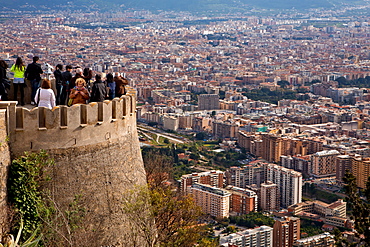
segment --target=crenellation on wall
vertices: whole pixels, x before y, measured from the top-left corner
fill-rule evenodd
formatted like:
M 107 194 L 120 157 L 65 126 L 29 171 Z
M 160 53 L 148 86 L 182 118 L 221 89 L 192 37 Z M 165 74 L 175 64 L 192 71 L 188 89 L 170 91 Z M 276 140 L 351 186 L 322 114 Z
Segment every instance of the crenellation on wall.
M 16 108 L 16 130 L 23 130 L 24 126 L 23 124 L 24 114 L 23 108 Z
M 94 142 L 104 141 L 119 136 L 121 131 L 128 132 L 135 126 L 128 127 L 127 120 L 132 117 L 135 112 L 136 102 L 135 90 L 129 90 L 128 94 L 111 101 L 107 100 L 103 102 L 95 102 L 85 105 L 77 104 L 70 107 L 64 106 L 57 106 L 52 109 L 41 107 L 37 107 L 30 110 L 22 107 L 16 107 L 16 102 L 0 102 L 0 108 L 6 108 L 8 132 L 11 138 L 12 152 L 13 155 L 19 155 L 26 151 L 33 151 L 43 149 L 67 148 L 70 146 L 76 146 L 85 145 Z
M 113 105 L 112 101 L 106 100 L 103 102 L 98 102 L 98 105 L 102 105 L 100 106 L 102 107 L 98 109 L 103 111 L 98 115 L 102 114 L 102 119 L 99 119 L 100 121 L 105 122 L 111 122 L 112 118 L 112 105 Z
M 123 101 L 123 109 L 122 114 L 123 112 L 123 117 L 129 116 L 129 114 L 131 110 L 131 104 L 130 106 L 129 101 L 132 99 L 129 96 L 125 95 L 126 96 L 122 96 L 121 98 Z

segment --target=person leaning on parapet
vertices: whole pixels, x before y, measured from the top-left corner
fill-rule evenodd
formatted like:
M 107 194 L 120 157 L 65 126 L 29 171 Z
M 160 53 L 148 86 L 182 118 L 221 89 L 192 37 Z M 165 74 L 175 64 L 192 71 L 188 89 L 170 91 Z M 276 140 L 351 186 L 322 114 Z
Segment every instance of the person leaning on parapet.
M 54 92 L 51 88 L 51 84 L 49 80 L 44 78 L 41 84 L 41 87 L 37 90 L 35 98 L 35 102 L 37 102 L 37 106 L 48 107 L 46 108 L 52 109 L 55 105 L 55 97 Z
M 57 91 L 56 102 L 57 105 L 60 105 L 61 99 L 61 93 L 63 89 L 63 84 L 62 86 L 63 78 L 62 74 L 63 66 L 64 65 L 58 64 L 56 67 L 55 71 L 52 73 L 54 73 L 56 88 Z
M 78 78 L 76 81 L 76 85 L 72 90 L 69 97 L 71 99 L 73 99 L 72 104 L 72 105 L 77 104 L 85 104 L 89 98 L 89 93 L 87 89 L 86 88 L 86 83 L 84 79 L 82 78 Z
M 25 84 L 24 77 L 25 69 L 26 69 L 24 64 L 21 58 L 19 56 L 16 60 L 15 65 L 14 63 L 10 70 L 10 71 L 15 73 L 14 74 L 13 87 L 14 95 L 13 100 L 16 101 L 17 101 L 18 91 L 18 86 L 21 94 L 21 104 L 23 107 L 24 103 L 24 90 Z
M 36 103 L 32 100 L 35 98 L 36 92 L 40 84 L 41 78 L 41 76 L 39 75 L 43 74 L 43 70 L 41 69 L 41 65 L 38 63 L 37 62 L 39 61 L 39 57 L 38 56 L 34 56 L 33 59 L 33 63 L 29 64 L 28 65 L 25 72 L 25 78 L 27 78 L 31 83 L 32 90 L 31 97 L 31 104 L 36 105 Z
M 91 102 L 103 102 L 105 98 L 107 95 L 107 91 L 105 83 L 101 80 L 101 76 L 100 74 L 96 74 L 95 79 L 95 81 L 92 88 L 92 91 L 90 99 Z
M 60 104 L 62 105 L 66 105 L 67 97 L 69 89 L 69 85 L 72 78 L 72 72 L 71 74 L 72 68 L 71 64 L 66 66 L 66 72 L 65 70 L 62 74 L 62 86 L 60 100 Z
M 125 78 L 121 77 L 119 73 L 116 73 L 114 77 L 114 80 L 116 84 L 116 97 L 121 97 L 121 96 L 126 94 L 126 90 L 125 86 L 128 85 L 128 80 Z
M 10 87 L 10 86 L 7 75 L 7 71 L 8 65 L 4 60 L 0 60 L 0 100 L 4 101 L 8 100 L 8 91 Z

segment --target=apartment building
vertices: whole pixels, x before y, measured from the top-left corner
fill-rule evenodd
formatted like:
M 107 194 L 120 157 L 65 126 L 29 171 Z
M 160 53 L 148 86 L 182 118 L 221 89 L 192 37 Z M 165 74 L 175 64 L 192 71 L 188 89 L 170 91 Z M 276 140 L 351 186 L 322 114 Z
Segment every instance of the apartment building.
M 225 172 L 226 180 L 226 184 L 242 188 L 247 188 L 245 187 L 254 184 L 258 184 L 258 185 L 264 182 L 265 180 L 264 170 L 262 166 L 260 164 L 256 163 L 255 164 L 251 163 L 247 165 L 242 167 L 231 167 Z
M 233 212 L 239 215 L 247 214 L 251 212 L 256 212 L 258 208 L 258 197 L 256 193 L 254 191 L 237 187 L 232 186 L 228 186 L 224 189 L 226 190 L 231 194 L 230 201 L 230 212 Z
M 217 94 L 200 94 L 198 97 L 198 106 L 199 110 L 215 110 L 220 109 L 219 99 L 219 95 Z
M 237 123 L 233 122 L 218 121 L 214 121 L 212 124 L 212 132 L 215 137 L 222 138 L 231 138 L 236 139 L 238 131 L 239 131 L 239 126 Z
M 273 247 L 292 247 L 296 240 L 300 239 L 300 219 L 296 217 L 284 217 L 276 220 L 273 227 Z
M 190 187 L 195 183 L 210 185 L 214 187 L 221 188 L 223 187 L 224 176 L 224 172 L 216 170 L 211 170 L 213 171 L 206 172 L 187 174 L 182 176 L 181 179 L 181 192 L 185 194 L 189 192 Z
M 288 211 L 295 215 L 297 215 L 303 212 L 314 213 L 324 217 L 327 216 L 334 216 L 346 218 L 346 203 L 341 199 L 337 200 L 337 201 L 330 204 L 325 203 L 321 201 L 316 200 L 314 201 L 307 201 L 295 204 L 296 205 L 291 205 L 288 209 Z
M 231 234 L 220 238 L 220 246 L 227 247 L 233 246 L 242 247 L 272 247 L 273 245 L 273 228 L 272 228 L 268 226 L 262 226 L 253 229 L 249 229 L 241 232 Z
M 272 211 L 279 210 L 280 206 L 280 201 L 279 190 L 278 186 L 270 181 L 266 181 L 266 182 L 261 184 L 260 187 L 260 200 L 261 202 L 260 207 L 262 211 Z
M 284 167 L 298 171 L 307 176 L 312 173 L 311 158 L 311 156 L 309 155 L 298 155 L 294 156 L 281 156 L 281 165 Z
M 327 232 L 321 234 L 306 238 L 297 240 L 293 246 L 296 247 L 334 247 L 335 245 L 335 241 L 334 236 Z
M 273 162 L 276 163 L 280 162 L 280 158 L 283 154 L 283 143 L 281 138 L 275 135 L 263 134 L 262 137 L 263 146 L 262 157 L 269 162 Z
M 335 202 L 328 204 L 318 200 L 312 201 L 307 201 L 292 205 L 288 207 L 288 211 L 294 215 L 305 215 L 305 213 L 314 214 L 318 215 L 326 223 L 334 226 L 343 227 L 347 227 L 352 223 L 347 220 L 346 215 L 346 203 L 341 198 Z
M 312 174 L 316 177 L 336 176 L 336 157 L 341 154 L 336 150 L 323 150 L 325 151 L 317 152 L 311 156 L 312 172 Z
M 361 158 L 353 158 L 352 161 L 352 172 L 353 174 L 356 178 L 357 185 L 358 187 L 363 189 L 366 188 L 366 184 L 370 175 L 370 158 L 363 158 L 359 157 Z
M 196 204 L 201 207 L 203 212 L 212 216 L 217 217 L 223 218 L 225 217 L 229 217 L 230 201 L 231 194 L 227 191 L 223 189 L 214 187 L 204 184 L 194 183 L 191 187 L 191 193 L 193 197 Z
M 192 124 L 193 118 L 191 115 L 181 115 L 177 118 L 179 119 L 179 123 L 178 128 L 181 129 L 190 129 L 192 128 Z
M 286 208 L 294 204 L 298 203 L 302 201 L 302 173 L 289 169 L 273 164 L 263 163 L 264 170 L 265 176 L 265 181 L 270 181 L 278 186 L 279 190 L 280 200 L 280 206 Z
M 164 115 L 163 118 L 163 128 L 167 130 L 170 130 L 177 131 L 179 127 L 179 120 L 178 118 L 174 116 Z

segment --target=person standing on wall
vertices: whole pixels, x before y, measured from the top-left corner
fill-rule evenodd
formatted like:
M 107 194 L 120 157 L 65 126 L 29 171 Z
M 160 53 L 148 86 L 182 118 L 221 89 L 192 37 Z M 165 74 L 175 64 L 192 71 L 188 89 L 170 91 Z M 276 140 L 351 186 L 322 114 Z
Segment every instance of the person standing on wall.
M 114 80 L 116 84 L 116 97 L 121 97 L 121 96 L 126 94 L 126 89 L 125 87 L 128 83 L 127 79 L 123 78 L 119 73 L 116 73 L 114 77 Z
M 112 74 L 110 72 L 108 75 L 107 73 L 106 80 L 106 84 L 109 88 L 109 99 L 111 100 L 115 98 L 116 86 L 116 82 L 115 82 Z
M 41 85 L 41 86 L 36 92 L 34 100 L 37 104 L 37 106 L 47 107 L 47 108 L 51 109 L 56 106 L 55 101 L 55 96 L 54 92 L 51 88 L 51 82 L 47 79 L 43 79 Z
M 71 81 L 73 76 L 72 75 L 71 70 L 72 72 L 72 67 L 71 65 L 67 65 L 66 68 L 66 72 L 65 70 L 62 74 L 62 84 L 63 88 L 61 92 L 60 103 L 62 105 L 66 105 L 67 97 L 69 89 L 70 88 L 69 85 Z
M 74 87 L 75 89 L 76 84 L 76 80 L 79 78 L 84 78 L 83 74 L 83 70 L 81 68 L 77 68 L 76 71 L 76 73 L 74 77 L 73 76 L 70 82 L 70 89 L 71 91 Z
M 90 93 L 91 87 L 90 80 L 91 80 L 93 76 L 92 69 L 90 68 L 84 68 L 83 72 L 83 76 L 85 80 L 86 83 L 86 87 L 89 91 Z
M 17 101 L 18 97 L 18 86 L 20 91 L 21 97 L 21 105 L 24 106 L 24 94 L 25 80 L 24 76 L 26 68 L 21 58 L 19 56 L 9 71 L 14 72 L 14 76 L 13 85 L 14 95 L 13 100 L 16 101 Z
M 8 65 L 4 60 L 0 60 L 0 100 L 4 101 L 8 100 L 8 91 L 10 87 L 9 81 L 7 75 L 7 71 Z
M 100 74 L 96 74 L 95 79 L 95 81 L 92 88 L 92 91 L 90 99 L 91 102 L 103 102 L 105 99 L 107 95 L 107 88 L 105 84 L 101 79 L 101 75 Z
M 34 100 L 36 93 L 36 92 L 39 87 L 41 79 L 41 74 L 43 74 L 43 70 L 41 69 L 41 65 L 38 63 L 37 62 L 39 61 L 39 57 L 38 56 L 34 56 L 33 59 L 33 63 L 29 64 L 26 69 L 25 74 L 25 78 L 27 78 L 31 83 L 32 90 L 31 97 L 31 104 L 36 105 L 36 103 Z
M 72 99 L 72 105 L 77 104 L 86 104 L 86 103 L 89 98 L 89 93 L 87 89 L 86 88 L 86 83 L 84 79 L 82 78 L 78 78 L 75 83 L 76 83 L 76 85 L 72 90 L 70 94 L 69 98 Z
M 62 74 L 63 66 L 64 65 L 59 64 L 55 66 L 57 67 L 53 73 L 54 73 L 56 87 L 57 93 L 56 100 L 56 104 L 59 105 L 61 104 L 61 93 L 63 89 L 63 84 L 62 86 L 63 78 Z

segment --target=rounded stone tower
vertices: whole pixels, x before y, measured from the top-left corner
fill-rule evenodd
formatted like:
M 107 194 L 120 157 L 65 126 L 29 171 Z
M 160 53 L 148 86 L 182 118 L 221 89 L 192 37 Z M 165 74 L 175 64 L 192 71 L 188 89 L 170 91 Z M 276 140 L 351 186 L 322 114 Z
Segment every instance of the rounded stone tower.
M 72 202 L 78 197 L 78 206 L 83 209 L 83 215 L 70 237 L 76 246 L 146 246 L 140 233 L 136 232 L 130 218 L 123 209 L 123 199 L 136 188 L 146 185 L 146 178 L 137 134 L 135 113 L 136 99 L 134 90 L 129 90 L 127 95 L 108 101 L 83 105 L 75 105 L 71 107 L 59 106 L 51 110 L 41 107 L 30 110 L 15 106 L 16 102 L 0 102 L 0 108 L 6 109 L 6 126 L 9 142 L 10 157 L 15 158 L 21 155 L 26 151 L 33 151 L 46 150 L 55 161 L 55 165 L 51 167 L 49 173 L 52 179 L 45 186 L 50 190 L 52 198 L 60 212 L 65 212 L 70 209 Z

